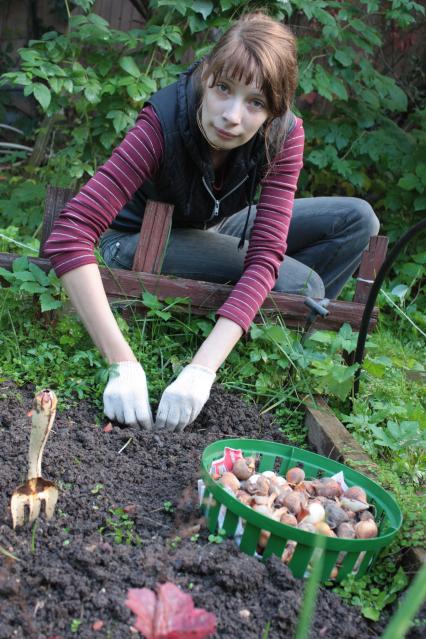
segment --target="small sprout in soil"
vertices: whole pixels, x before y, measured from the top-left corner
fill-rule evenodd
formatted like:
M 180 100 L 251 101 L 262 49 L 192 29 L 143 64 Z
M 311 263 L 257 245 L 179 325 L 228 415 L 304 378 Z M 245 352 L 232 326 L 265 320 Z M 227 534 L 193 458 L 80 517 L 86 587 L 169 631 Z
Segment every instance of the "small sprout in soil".
M 72 461 L 73 461 L 73 463 L 77 465 L 81 465 L 81 460 L 79 458 L 75 457 Z
M 268 621 L 263 631 L 261 639 L 268 639 L 269 635 L 269 634 L 271 623 L 272 622 Z
M 72 633 L 76 633 L 78 632 L 81 625 L 82 621 L 81 619 L 74 619 L 71 621 L 70 628 L 70 629 Z
M 164 511 L 170 513 L 174 512 L 173 503 L 170 501 L 164 501 L 163 504 Z
M 71 490 L 73 486 L 74 485 L 70 482 L 65 482 L 61 480 L 58 480 L 57 484 L 59 489 L 61 492 Z M 61 513 L 64 511 L 57 511 Z
M 217 535 L 211 534 L 208 536 L 208 540 L 210 543 L 214 543 L 219 544 L 223 542 L 226 534 L 226 531 L 223 529 L 219 529 Z
M 195 534 L 190 537 L 190 539 L 192 542 L 197 542 L 200 536 L 199 533 L 197 533 Z
M 134 531 L 135 523 L 123 509 L 120 507 L 113 509 L 108 509 L 112 516 L 107 518 L 106 525 L 99 529 L 100 534 L 108 537 L 112 537 L 115 543 L 120 544 L 122 543 L 128 545 L 140 545 L 142 541 L 139 535 Z
M 71 542 L 70 539 L 65 539 L 63 542 L 63 546 L 65 546 L 65 547 L 70 545 Z
M 174 538 L 169 541 L 169 544 L 171 549 L 175 549 L 182 540 L 182 537 L 178 536 L 175 536 Z
M 97 495 L 103 490 L 104 486 L 102 483 L 97 483 L 90 491 L 92 495 Z
M 194 588 L 194 582 L 190 582 L 188 585 L 188 589 L 191 590 Z

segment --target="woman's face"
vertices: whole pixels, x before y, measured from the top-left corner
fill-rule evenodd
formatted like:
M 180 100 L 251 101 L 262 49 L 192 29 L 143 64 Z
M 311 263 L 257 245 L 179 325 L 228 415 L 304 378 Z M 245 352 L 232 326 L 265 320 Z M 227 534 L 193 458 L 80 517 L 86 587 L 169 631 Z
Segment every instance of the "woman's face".
M 269 113 L 265 96 L 256 84 L 247 84 L 238 80 L 219 77 L 212 87 L 213 76 L 209 76 L 205 86 L 202 103 L 201 122 L 205 133 L 212 146 L 225 150 L 230 150 L 242 145 L 251 139 L 268 118 Z

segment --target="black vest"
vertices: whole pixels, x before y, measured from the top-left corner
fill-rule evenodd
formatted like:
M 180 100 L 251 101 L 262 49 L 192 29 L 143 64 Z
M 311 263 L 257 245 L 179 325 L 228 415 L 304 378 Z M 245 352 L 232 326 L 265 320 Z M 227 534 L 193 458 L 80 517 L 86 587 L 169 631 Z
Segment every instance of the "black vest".
M 112 223 L 110 228 L 129 233 L 139 232 L 147 199 L 174 204 L 173 227 L 207 228 L 216 224 L 222 219 L 237 212 L 253 202 L 255 191 L 265 169 L 264 137 L 260 131 L 245 144 L 231 151 L 228 157 L 223 182 L 219 191 L 213 188 L 215 176 L 211 158 L 211 149 L 198 128 L 196 117 L 196 112 L 201 97 L 194 84 L 192 73 L 197 64 L 181 75 L 178 81 L 155 93 L 148 102 L 153 106 L 160 121 L 165 142 L 163 160 L 160 170 L 152 180 L 146 180 Z

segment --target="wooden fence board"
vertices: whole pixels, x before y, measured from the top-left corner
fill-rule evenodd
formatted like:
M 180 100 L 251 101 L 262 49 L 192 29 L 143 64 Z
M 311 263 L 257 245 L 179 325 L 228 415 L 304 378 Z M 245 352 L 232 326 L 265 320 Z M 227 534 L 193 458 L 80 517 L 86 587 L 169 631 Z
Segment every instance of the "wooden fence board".
M 146 273 L 100 267 L 100 271 L 105 290 L 110 302 L 138 302 L 141 298 L 142 292 L 146 290 L 156 295 L 162 300 L 168 297 L 191 297 L 192 301 L 188 306 L 193 314 L 205 314 L 218 309 L 227 298 L 233 287 L 231 286 Z M 310 311 L 304 304 L 304 296 L 280 293 L 271 293 L 262 307 L 262 313 L 268 314 L 280 312 L 286 325 L 290 327 L 299 327 L 303 326 Z M 315 327 L 331 330 L 338 330 L 342 324 L 346 322 L 350 323 L 354 330 L 358 330 L 363 311 L 364 305 L 359 303 L 331 300 L 328 309 L 330 313 L 326 319 L 318 318 Z M 0 253 L 0 266 L 11 270 L 12 261 L 20 256 L 8 253 Z M 43 258 L 29 258 L 30 261 L 38 265 L 43 271 L 48 272 L 51 267 L 50 260 Z M 375 307 L 369 325 L 369 332 L 373 329 L 377 321 L 378 309 Z

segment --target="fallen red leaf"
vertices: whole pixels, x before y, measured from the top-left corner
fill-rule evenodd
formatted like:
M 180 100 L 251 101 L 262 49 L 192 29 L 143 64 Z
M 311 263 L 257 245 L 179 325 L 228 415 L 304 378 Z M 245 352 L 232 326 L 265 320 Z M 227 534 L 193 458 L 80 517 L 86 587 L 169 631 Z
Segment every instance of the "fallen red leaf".
M 156 594 L 152 591 L 146 588 L 140 589 L 129 589 L 127 595 L 127 600 L 124 602 L 137 617 L 137 619 L 134 625 L 145 637 L 147 639 L 154 639 L 154 620 L 156 608 Z
M 195 608 L 191 596 L 183 592 L 173 583 L 167 583 L 157 587 L 157 594 L 147 588 L 139 589 L 129 589 L 125 603 L 137 617 L 134 626 L 144 635 L 145 639 L 203 639 L 214 633 L 216 628 L 216 619 L 215 615 L 204 610 Z
M 113 429 L 113 427 L 110 421 L 109 423 L 107 423 L 103 429 L 103 432 L 108 433 L 112 431 Z

